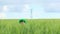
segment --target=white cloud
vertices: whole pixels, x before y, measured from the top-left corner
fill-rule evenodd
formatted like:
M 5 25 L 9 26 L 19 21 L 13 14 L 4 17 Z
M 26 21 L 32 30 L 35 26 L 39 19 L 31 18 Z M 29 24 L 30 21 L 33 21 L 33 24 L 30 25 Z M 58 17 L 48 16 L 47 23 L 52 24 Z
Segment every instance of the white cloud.
M 8 7 L 9 6 L 5 5 L 3 7 L 3 12 L 7 12 L 8 11 Z
M 52 3 L 48 4 L 48 7 L 51 8 L 60 8 L 60 3 Z
M 24 5 L 24 6 L 26 9 L 30 9 L 29 5 L 27 4 Z
M 23 8 L 23 11 L 27 11 L 31 9 L 29 4 L 25 4 Z
M 0 19 L 5 19 L 6 18 L 6 14 L 4 13 L 0 13 Z

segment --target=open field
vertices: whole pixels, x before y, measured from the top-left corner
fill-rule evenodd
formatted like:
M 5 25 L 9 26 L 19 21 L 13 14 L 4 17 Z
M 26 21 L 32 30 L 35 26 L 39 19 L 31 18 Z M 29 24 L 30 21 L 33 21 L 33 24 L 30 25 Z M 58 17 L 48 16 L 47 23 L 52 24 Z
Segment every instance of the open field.
M 3 19 L 5 20 L 1 19 L 0 22 L 0 34 L 60 34 L 60 19 L 36 19 L 30 20 L 28 19 L 26 24 L 24 25 L 19 24 L 18 19 Z

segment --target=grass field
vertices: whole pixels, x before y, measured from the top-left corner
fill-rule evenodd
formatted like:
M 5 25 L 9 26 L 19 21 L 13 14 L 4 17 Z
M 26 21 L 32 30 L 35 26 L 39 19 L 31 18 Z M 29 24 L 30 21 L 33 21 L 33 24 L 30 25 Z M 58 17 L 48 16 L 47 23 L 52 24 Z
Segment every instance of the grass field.
M 18 19 L 3 19 L 5 20 L 1 19 L 0 22 L 0 34 L 60 34 L 60 19 L 35 19 L 31 20 L 27 19 L 27 23 L 24 25 L 19 24 Z

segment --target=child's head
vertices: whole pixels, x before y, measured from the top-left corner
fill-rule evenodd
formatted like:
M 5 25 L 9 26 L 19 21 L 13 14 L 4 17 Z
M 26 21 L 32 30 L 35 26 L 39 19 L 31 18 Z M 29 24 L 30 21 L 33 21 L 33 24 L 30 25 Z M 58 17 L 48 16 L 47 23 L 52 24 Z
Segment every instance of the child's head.
M 24 24 L 25 22 L 25 20 L 21 19 L 23 20 L 19 20 L 19 23 Z

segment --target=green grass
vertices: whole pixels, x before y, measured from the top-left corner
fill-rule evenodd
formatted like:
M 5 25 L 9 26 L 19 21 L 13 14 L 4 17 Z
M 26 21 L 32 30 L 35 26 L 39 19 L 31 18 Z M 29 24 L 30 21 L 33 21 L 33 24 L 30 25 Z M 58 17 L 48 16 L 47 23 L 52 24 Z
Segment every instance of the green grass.
M 60 19 L 36 19 L 30 20 L 28 19 L 26 24 L 24 25 L 19 24 L 18 19 L 1 19 L 0 22 L 0 34 L 60 34 Z

